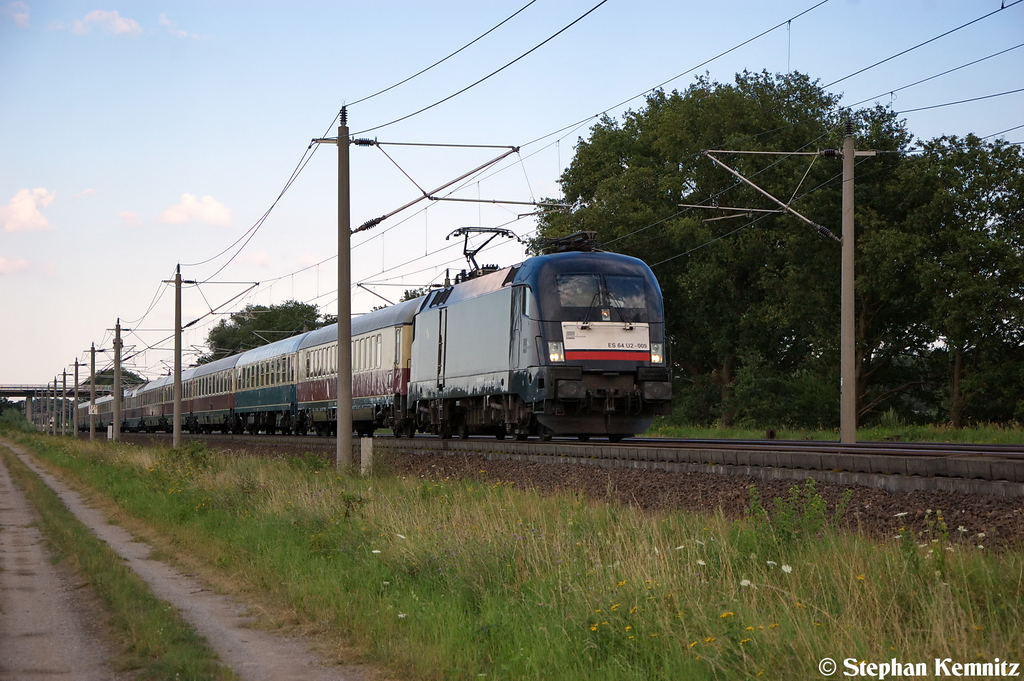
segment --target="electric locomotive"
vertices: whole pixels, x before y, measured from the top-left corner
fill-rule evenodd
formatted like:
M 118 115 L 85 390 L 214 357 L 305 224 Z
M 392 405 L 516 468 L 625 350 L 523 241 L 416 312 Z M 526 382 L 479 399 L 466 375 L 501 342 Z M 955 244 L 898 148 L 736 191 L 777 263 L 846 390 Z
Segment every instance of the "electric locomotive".
M 583 439 L 602 434 L 615 441 L 647 429 L 656 415 L 668 413 L 671 396 L 671 382 L 665 354 L 664 313 L 660 288 L 651 270 L 639 259 L 605 252 L 568 252 L 533 257 L 519 265 L 487 273 L 430 293 L 416 316 L 408 400 L 414 411 L 417 429 L 445 436 L 479 433 L 524 438 L 534 433 L 545 440 L 553 435 L 572 435 Z

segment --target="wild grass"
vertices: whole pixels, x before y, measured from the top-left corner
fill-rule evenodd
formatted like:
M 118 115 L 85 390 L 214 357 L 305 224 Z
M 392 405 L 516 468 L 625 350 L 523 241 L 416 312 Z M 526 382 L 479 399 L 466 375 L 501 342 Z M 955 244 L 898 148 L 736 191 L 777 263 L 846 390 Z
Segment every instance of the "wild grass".
M 862 442 L 879 441 L 997 444 L 1024 445 L 1024 428 L 1017 424 L 979 424 L 962 428 L 956 428 L 946 425 L 915 425 L 902 423 L 898 418 L 886 418 L 884 414 L 876 426 L 858 428 L 857 439 Z M 644 435 L 650 437 L 666 437 L 696 439 L 765 439 L 769 430 L 774 430 L 775 439 L 783 440 L 839 441 L 840 437 L 838 430 L 812 430 L 781 428 L 777 429 L 733 427 L 708 427 L 672 424 L 667 420 L 658 420 Z
M 123 564 L 123 560 L 79 522 L 53 491 L 5 447 L 0 446 L 0 456 L 18 485 L 27 496 L 40 517 L 40 528 L 58 559 L 70 565 L 94 590 L 109 613 L 111 627 L 124 646 L 114 665 L 118 670 L 134 670 L 138 679 L 189 679 L 195 681 L 233 680 L 237 678 L 231 670 L 220 665 L 214 652 L 169 605 L 153 596 L 144 582 Z
M 766 512 L 762 501 L 752 496 L 748 518 L 734 523 L 717 514 L 650 513 L 571 495 L 544 496 L 498 480 L 403 479 L 381 473 L 367 478 L 340 475 L 313 457 L 277 461 L 222 457 L 196 445 L 177 451 L 34 438 L 29 443 L 47 459 L 105 495 L 173 541 L 176 551 L 197 557 L 265 611 L 270 624 L 290 623 L 320 635 L 337 648 L 354 647 L 363 660 L 383 664 L 404 679 L 659 679 L 818 678 L 817 663 L 823 658 L 930 663 L 935 657 L 964 661 L 1024 658 L 1019 627 L 1024 618 L 1024 554 L 1013 550 L 996 553 L 952 542 L 941 532 L 924 542 L 910 534 L 883 544 L 836 530 L 836 508 L 827 508 L 812 486 L 800 486 Z

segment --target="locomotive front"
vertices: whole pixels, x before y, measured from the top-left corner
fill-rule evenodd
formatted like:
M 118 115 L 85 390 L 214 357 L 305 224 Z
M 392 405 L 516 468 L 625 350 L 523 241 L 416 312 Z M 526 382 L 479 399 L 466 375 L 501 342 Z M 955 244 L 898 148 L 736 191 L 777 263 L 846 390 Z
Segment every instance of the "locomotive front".
M 526 400 L 534 405 L 534 417 L 543 434 L 576 435 L 584 439 L 592 434 L 604 434 L 615 440 L 647 430 L 655 416 L 670 412 L 671 380 L 666 358 L 664 311 L 660 287 L 649 267 L 639 259 L 617 254 L 594 252 L 574 252 L 541 256 L 528 260 L 517 274 L 515 283 L 527 285 L 537 309 L 524 315 L 534 321 L 539 362 L 526 373 L 523 388 Z

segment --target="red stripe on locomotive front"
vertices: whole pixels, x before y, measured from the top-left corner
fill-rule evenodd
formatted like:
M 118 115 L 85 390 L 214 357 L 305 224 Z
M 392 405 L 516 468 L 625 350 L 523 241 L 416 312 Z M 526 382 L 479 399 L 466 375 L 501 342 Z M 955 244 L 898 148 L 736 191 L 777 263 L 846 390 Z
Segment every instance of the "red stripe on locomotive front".
M 566 360 L 606 360 L 629 361 L 647 361 L 651 354 L 647 351 L 603 350 L 568 350 L 565 354 Z

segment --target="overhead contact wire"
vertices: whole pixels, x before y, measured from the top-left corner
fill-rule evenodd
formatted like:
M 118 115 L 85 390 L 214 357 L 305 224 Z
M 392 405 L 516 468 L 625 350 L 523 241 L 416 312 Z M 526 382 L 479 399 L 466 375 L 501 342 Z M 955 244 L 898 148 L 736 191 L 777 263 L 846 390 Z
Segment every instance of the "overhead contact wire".
M 499 23 L 462 47 L 436 62 L 414 74 L 392 85 L 367 96 L 357 100 L 346 106 L 353 106 L 369 100 L 402 85 L 427 72 L 460 53 L 485 37 L 521 13 L 538 0 L 532 0 Z
M 440 100 L 409 114 L 380 125 L 365 129 L 352 135 L 359 135 L 381 129 L 423 113 L 464 93 L 513 65 L 560 35 L 605 4 L 609 0 L 603 0 L 576 19 L 529 50 L 494 71 L 456 92 Z
M 1003 4 L 1000 8 L 916 45 L 861 69 L 827 84 L 822 87 L 827 88 L 860 74 L 919 48 L 994 15 L 1017 4 L 1024 1 L 1024 0 L 1015 0 L 1008 4 Z

